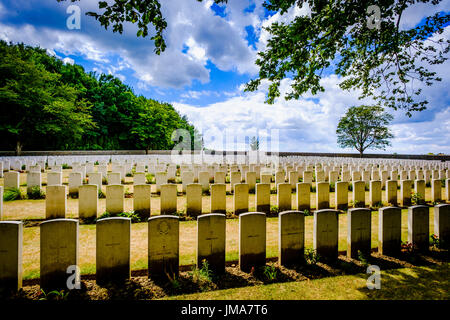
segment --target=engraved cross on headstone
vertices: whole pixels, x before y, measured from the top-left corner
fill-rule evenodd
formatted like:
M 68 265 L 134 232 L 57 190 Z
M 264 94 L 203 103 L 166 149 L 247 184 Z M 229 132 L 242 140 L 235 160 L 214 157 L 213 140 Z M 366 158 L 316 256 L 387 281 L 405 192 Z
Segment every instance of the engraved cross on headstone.
M 213 234 L 214 232 L 211 230 L 209 233 L 209 237 L 205 238 L 206 241 L 209 241 L 210 245 L 210 253 L 213 253 L 213 242 L 214 240 L 218 240 L 218 237 Z
M 121 245 L 120 241 L 115 241 L 116 237 L 114 236 L 113 235 L 110 242 L 105 244 L 106 247 L 111 247 L 111 248 Z
M 395 222 L 394 224 L 394 220 L 389 218 L 384 221 L 383 222 L 383 229 L 386 229 L 386 231 L 389 231 L 389 234 L 394 234 L 394 232 L 397 233 L 400 228 L 399 227 Z
M 366 222 L 360 219 L 357 219 L 354 223 L 353 221 L 351 222 L 356 224 L 355 225 L 354 231 L 356 236 L 358 236 L 358 238 L 361 238 L 363 232 L 368 230 L 366 229 L 368 229 L 365 223 Z
M 328 241 L 330 239 L 330 235 L 334 233 L 334 230 L 331 228 L 330 227 L 329 223 L 326 223 L 326 228 L 323 229 L 322 232 L 324 235 L 326 240 Z
M 51 250 L 56 251 L 54 254 L 55 257 L 56 255 L 56 262 L 59 262 L 57 263 L 64 261 L 63 256 L 65 252 L 66 248 L 67 250 L 67 245 L 60 245 L 62 244 L 54 246 L 50 245 L 49 247 Z M 61 253 L 62 250 L 62 255 Z

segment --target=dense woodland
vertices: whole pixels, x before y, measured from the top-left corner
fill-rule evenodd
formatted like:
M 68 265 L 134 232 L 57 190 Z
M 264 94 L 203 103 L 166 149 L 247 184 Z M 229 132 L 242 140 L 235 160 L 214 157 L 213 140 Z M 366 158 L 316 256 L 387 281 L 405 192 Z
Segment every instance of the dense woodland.
M 187 129 L 191 134 L 192 145 L 201 143 L 201 138 L 195 129 L 184 116 L 180 116 L 172 105 L 136 95 L 131 88 L 112 75 L 88 73 L 79 65 L 66 64 L 58 58 L 47 54 L 46 50 L 18 44 L 9 44 L 0 40 L 0 150 L 16 150 L 17 154 L 22 150 L 110 150 L 130 149 L 160 150 L 171 149 L 176 143 L 171 139 L 174 129 Z

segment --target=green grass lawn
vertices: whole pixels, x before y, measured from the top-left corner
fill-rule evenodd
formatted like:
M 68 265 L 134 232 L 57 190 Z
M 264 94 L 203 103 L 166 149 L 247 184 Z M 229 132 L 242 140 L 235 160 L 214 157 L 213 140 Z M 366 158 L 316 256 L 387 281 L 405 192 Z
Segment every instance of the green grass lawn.
M 239 299 L 254 300 L 298 300 L 337 299 L 341 300 L 352 299 L 358 300 L 371 299 L 387 299 L 392 300 L 399 299 L 403 300 L 412 299 L 450 299 L 450 267 L 448 263 L 440 265 L 421 267 L 394 269 L 381 271 L 381 289 L 368 290 L 366 283 L 369 274 L 362 274 L 339 276 L 296 282 L 280 283 L 222 290 L 168 297 L 168 299 L 197 300 L 212 300 L 216 299 L 231 300 Z

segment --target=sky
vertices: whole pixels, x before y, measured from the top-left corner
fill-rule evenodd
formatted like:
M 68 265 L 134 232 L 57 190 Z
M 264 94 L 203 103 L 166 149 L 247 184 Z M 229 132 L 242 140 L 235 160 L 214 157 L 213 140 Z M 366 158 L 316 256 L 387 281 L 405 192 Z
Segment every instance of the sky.
M 313 96 L 309 93 L 297 100 L 286 101 L 279 97 L 273 105 L 264 104 L 268 87 L 266 82 L 255 92 L 244 92 L 244 86 L 248 81 L 257 77 L 258 68 L 255 64 L 257 53 L 265 48 L 270 35 L 262 28 L 274 22 L 287 22 L 302 14 L 308 14 L 308 8 L 294 7 L 284 14 L 269 12 L 262 7 L 263 0 L 229 0 L 227 5 L 215 5 L 212 0 L 178 0 L 162 1 L 162 12 L 169 26 L 164 32 L 167 48 L 160 56 L 154 54 L 154 44 L 147 38 L 136 38 L 137 26 L 126 24 L 122 35 L 104 29 L 94 18 L 84 15 L 89 11 L 98 11 L 97 1 L 89 0 L 58 2 L 54 0 L 0 0 L 0 39 L 17 43 L 39 46 L 68 63 L 80 64 L 88 71 L 112 74 L 120 79 L 137 93 L 156 100 L 172 103 L 175 108 L 203 133 L 206 148 L 218 150 L 247 150 L 249 137 L 260 136 L 261 150 L 304 152 L 356 152 L 350 149 L 342 149 L 337 146 L 336 129 L 339 120 L 350 106 L 373 102 L 358 99 L 359 91 L 344 91 L 337 85 L 343 80 L 331 73 L 325 74 L 321 82 L 326 91 Z M 403 154 L 450 153 L 450 61 L 435 67 L 442 81 L 430 87 L 424 87 L 422 95 L 429 101 L 428 110 L 412 114 L 411 118 L 405 116 L 404 111 L 387 110 L 395 116 L 390 127 L 395 137 L 386 151 L 370 150 L 366 153 L 396 153 Z M 436 11 L 450 12 L 450 0 L 444 0 L 437 6 L 426 4 L 417 4 L 409 8 L 403 15 L 401 28 L 412 28 Z M 80 29 L 68 29 L 67 23 L 74 11 L 67 12 L 68 7 L 75 4 L 81 10 Z M 284 79 L 281 84 L 282 93 L 289 90 L 290 79 Z M 450 26 L 446 26 L 443 36 L 450 40 Z

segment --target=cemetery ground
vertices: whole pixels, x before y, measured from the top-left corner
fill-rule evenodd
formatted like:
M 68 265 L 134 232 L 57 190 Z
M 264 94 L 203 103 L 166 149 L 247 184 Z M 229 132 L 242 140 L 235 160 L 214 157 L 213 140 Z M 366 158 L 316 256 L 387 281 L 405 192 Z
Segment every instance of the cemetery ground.
M 321 262 L 313 253 L 313 215 L 305 216 L 305 250 L 307 257 L 305 264 L 291 268 L 279 267 L 277 263 L 278 247 L 278 219 L 276 213 L 268 216 L 266 228 L 267 266 L 246 274 L 238 269 L 239 220 L 231 212 L 233 205 L 232 195 L 227 195 L 226 248 L 227 269 L 224 275 L 216 276 L 204 267 L 195 268 L 196 252 L 196 221 L 185 217 L 180 223 L 180 277 L 176 280 L 164 281 L 149 279 L 147 275 L 147 222 L 133 223 L 131 227 L 131 279 L 123 286 L 98 286 L 95 281 L 95 240 L 96 224 L 81 224 L 79 230 L 79 265 L 81 269 L 82 290 L 74 290 L 67 296 L 57 294 L 52 297 L 39 289 L 39 223 L 45 220 L 45 200 L 20 200 L 3 202 L 4 220 L 22 220 L 25 226 L 23 236 L 23 269 L 24 283 L 23 290 L 11 298 L 18 299 L 78 299 L 97 300 L 120 299 L 275 299 L 450 299 L 450 271 L 448 251 L 442 251 L 434 247 L 426 256 L 411 252 L 405 247 L 399 257 L 395 258 L 381 255 L 376 250 L 378 243 L 378 211 L 372 211 L 372 253 L 370 257 L 360 256 L 357 260 L 345 257 L 347 246 L 347 214 L 343 211 L 339 216 L 339 259 L 333 263 Z M 369 290 L 366 286 L 368 275 L 365 270 L 369 264 L 377 265 L 381 268 L 382 290 Z M 125 199 L 124 212 L 133 210 L 132 198 L 133 188 L 132 177 L 125 177 L 125 183 L 128 194 Z M 78 218 L 78 200 L 68 197 L 67 218 Z M 407 209 L 402 209 L 402 241 L 407 242 Z M 154 192 L 151 199 L 152 215 L 159 214 L 159 196 Z M 202 197 L 204 213 L 210 213 L 210 200 L 208 194 Z M 176 207 L 185 208 L 186 196 L 179 193 Z M 249 212 L 255 211 L 255 194 L 249 194 Z M 429 207 L 430 230 L 434 230 L 434 207 Z M 99 199 L 99 217 L 105 210 L 105 199 Z M 21 191 L 26 193 L 26 178 L 21 174 Z M 330 207 L 334 207 L 334 192 L 330 192 Z M 425 200 L 430 198 L 431 188 L 426 188 Z M 63 183 L 67 184 L 68 171 L 64 170 Z M 292 205 L 295 209 L 296 195 L 292 193 Z M 271 194 L 271 203 L 276 203 L 276 194 Z M 315 203 L 315 193 L 311 193 L 311 204 Z M 45 174 L 42 187 L 45 193 Z M 349 204 L 353 194 L 349 190 Z M 366 190 L 366 204 L 370 193 Z M 181 193 L 181 183 L 177 189 Z

